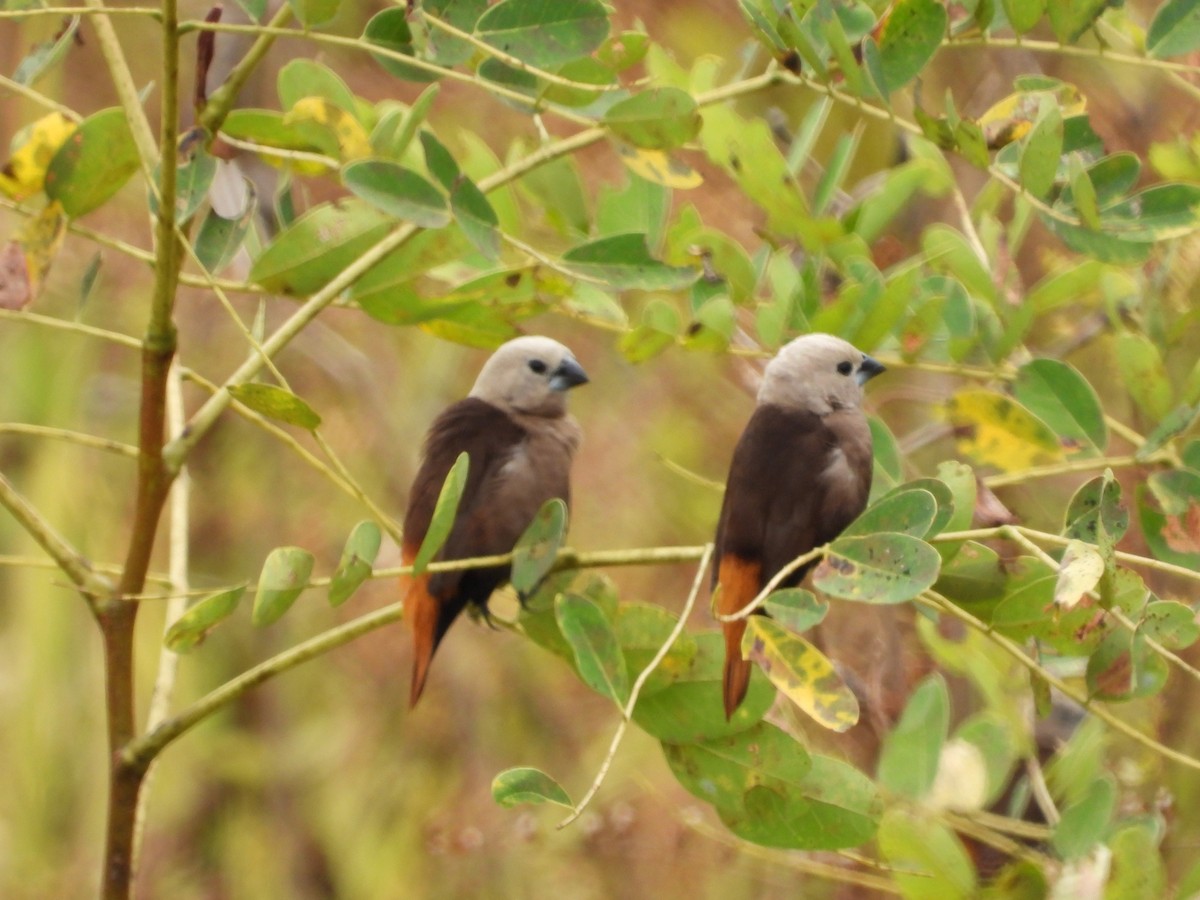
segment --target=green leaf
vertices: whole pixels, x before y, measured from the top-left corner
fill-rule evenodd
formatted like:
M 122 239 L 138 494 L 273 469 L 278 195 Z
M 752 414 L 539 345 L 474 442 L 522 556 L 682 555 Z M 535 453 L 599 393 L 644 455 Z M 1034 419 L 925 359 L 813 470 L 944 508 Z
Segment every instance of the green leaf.
M 1155 421 L 1163 419 L 1171 410 L 1173 403 L 1173 390 L 1159 348 L 1146 336 L 1131 332 L 1123 332 L 1116 337 L 1115 348 L 1119 373 L 1130 395 L 1142 410 Z
M 644 308 L 641 323 L 621 337 L 619 344 L 620 351 L 630 362 L 637 363 L 646 361 L 674 344 L 682 327 L 682 321 L 675 307 L 662 298 L 654 297 Z
M 977 895 L 976 872 L 969 856 L 956 835 L 940 822 L 899 807 L 892 807 L 883 815 L 877 838 L 878 846 L 906 900 L 969 900 Z
M 428 529 L 413 562 L 413 575 L 420 575 L 441 549 L 452 531 L 462 494 L 466 486 L 470 462 L 468 453 L 464 450 L 457 457 L 445 479 L 439 493 Z
M 1030 193 L 1039 198 L 1045 198 L 1055 183 L 1061 157 L 1063 141 L 1063 125 L 1062 116 L 1057 106 L 1050 104 L 1045 109 L 1021 146 L 1019 165 L 1020 181 Z
M 199 262 L 210 274 L 218 274 L 230 264 L 243 245 L 257 211 L 257 198 L 253 182 L 248 178 L 241 176 L 246 194 L 246 202 L 240 214 L 235 218 L 226 218 L 210 208 L 202 220 L 195 240 L 194 247 Z
M 390 7 L 374 15 L 365 26 L 362 39 L 369 45 L 373 45 L 411 57 L 418 57 L 406 9 L 401 7 Z M 400 79 L 420 83 L 435 82 L 441 76 L 438 72 L 418 67 L 379 53 L 372 53 L 372 58 L 388 73 Z
M 1177 436 L 1187 431 L 1200 416 L 1200 405 L 1182 405 L 1175 408 L 1147 435 L 1144 443 L 1137 449 L 1136 458 L 1140 460 L 1145 460 L 1168 443 Z
M 64 58 L 76 43 L 80 17 L 76 15 L 65 19 L 63 24 L 51 39 L 37 44 L 31 50 L 18 64 L 11 79 L 18 84 L 29 86 Z
M 1132 634 L 1122 629 L 1109 631 L 1091 654 L 1087 662 L 1086 681 L 1089 695 L 1100 700 L 1122 701 L 1152 696 L 1160 692 L 1165 685 L 1169 674 L 1166 661 L 1151 648 L 1142 634 Z
M 638 147 L 665 150 L 677 148 L 688 142 L 699 132 L 701 121 L 698 107 L 690 94 L 673 86 L 642 91 L 615 104 L 604 114 L 603 123 L 617 136 Z
M 969 743 L 978 750 L 985 763 L 986 785 L 983 803 L 990 804 L 1010 786 L 1010 777 L 1017 758 L 1017 738 L 1009 721 L 997 712 L 985 711 L 968 718 L 956 730 L 955 739 Z
M 552 803 L 570 809 L 574 808 L 573 804 L 565 790 L 552 778 L 538 769 L 526 767 L 518 767 L 503 771 L 494 778 L 492 785 L 492 795 L 495 802 L 504 807 L 509 808 L 526 803 L 531 804 Z
M 1117 6 L 1124 0 L 1047 0 L 1047 11 L 1052 30 L 1058 41 L 1065 44 L 1073 43 L 1088 30 L 1110 5 Z
M 1177 601 L 1159 600 L 1148 604 L 1139 627 L 1139 633 L 1172 650 L 1182 649 L 1192 645 L 1200 638 L 1200 625 L 1195 612 L 1191 607 Z
M 300 101 L 307 98 L 316 97 L 324 99 L 345 112 L 353 114 L 358 110 L 355 96 L 340 76 L 328 67 L 314 60 L 300 58 L 291 60 L 280 69 L 277 78 L 277 90 L 283 110 L 290 110 Z
M 930 545 L 910 535 L 882 532 L 867 536 L 840 538 L 832 543 L 826 556 L 814 571 L 813 584 L 823 592 L 845 599 L 878 604 L 891 604 L 904 602 L 917 596 L 935 582 L 939 571 L 940 557 Z
M 253 262 L 248 279 L 273 292 L 304 296 L 319 290 L 384 237 L 393 225 L 393 220 L 358 199 L 319 205 L 312 209 L 274 239 Z
M 774 701 L 775 691 L 757 669 L 753 671 L 747 696 L 730 719 L 726 720 L 722 695 L 724 655 L 724 641 L 720 634 L 712 631 L 694 634 L 696 651 L 689 664 L 670 685 L 651 695 L 641 695 L 633 713 L 634 720 L 641 729 L 663 742 L 684 744 L 724 737 L 745 730 L 761 720 Z
M 633 233 L 605 237 L 579 245 L 567 251 L 562 257 L 562 265 L 569 272 L 582 277 L 601 280 L 613 287 L 624 290 L 677 290 L 688 286 L 697 280 L 700 271 L 691 267 L 676 267 L 667 265 L 652 257 L 647 246 L 645 234 Z
M 998 554 L 992 548 L 974 541 L 965 541 L 949 560 L 943 563 L 935 588 L 937 592 L 952 599 L 960 606 L 969 606 L 978 616 L 979 610 L 970 604 L 986 604 L 1000 599 L 1004 594 L 1007 581 L 1005 572 Z M 991 618 L 988 612 L 983 618 Z
M 1106 539 L 1114 542 L 1119 540 L 1128 528 L 1129 520 L 1128 510 L 1121 505 L 1121 486 L 1108 472 L 1087 482 L 1078 489 L 1068 505 L 1065 517 L 1064 532 L 1065 536 L 1099 545 Z
M 878 782 L 890 792 L 915 800 L 922 798 L 930 791 L 937 775 L 942 748 L 948 734 L 950 706 L 948 690 L 942 676 L 936 673 L 927 677 L 912 693 L 899 720 L 884 740 L 878 765 Z
M 334 157 L 338 155 L 337 137 L 325 129 L 306 124 L 286 121 L 282 113 L 270 110 L 248 109 L 234 109 L 226 118 L 221 127 L 221 134 L 269 147 L 319 153 Z
M 872 493 L 882 495 L 895 487 L 903 477 L 903 465 L 898 443 L 886 424 L 877 417 L 868 415 L 868 422 L 871 433 L 873 450 L 873 466 Z
M 624 657 L 611 625 L 598 606 L 586 597 L 572 593 L 558 595 L 555 601 L 555 616 L 560 630 L 573 652 L 577 669 L 583 681 L 592 689 L 622 706 L 628 698 L 630 686 Z
M 562 545 L 567 527 L 567 507 L 563 500 L 555 498 L 544 503 L 531 523 L 516 543 L 513 553 L 511 583 L 522 597 L 533 592 L 553 566 L 558 552 Z
M 556 0 L 552 4 L 539 0 L 502 0 L 480 16 L 475 30 L 476 36 L 486 43 L 535 67 L 550 68 L 587 55 L 602 45 L 609 34 L 609 19 L 604 5 L 598 0 Z
M 1157 558 L 1183 566 L 1200 567 L 1200 474 L 1186 469 L 1153 473 L 1138 490 L 1139 519 L 1147 543 Z
M 680 783 L 692 794 L 714 805 L 723 822 L 738 836 L 760 845 L 804 849 L 833 849 L 858 846 L 872 837 L 879 816 L 879 801 L 871 781 L 849 765 L 822 755 L 810 756 L 800 744 L 773 725 L 763 723 L 734 736 L 703 742 L 663 746 L 667 761 Z
M 795 632 L 803 632 L 819 624 L 829 611 L 830 605 L 827 601 L 818 600 L 810 591 L 798 588 L 773 591 L 765 600 L 764 609 L 785 628 Z
M 382 536 L 379 526 L 371 521 L 366 520 L 358 522 L 350 533 L 340 558 L 338 566 L 331 580 L 328 597 L 331 606 L 336 607 L 345 602 L 370 576 L 381 545 Z
M 613 627 L 630 672 L 642 672 L 669 638 L 678 621 L 674 615 L 657 605 L 623 601 L 616 610 Z M 645 697 L 674 683 L 691 666 L 698 649 L 693 638 L 684 631 L 676 636 L 670 648 L 643 685 L 640 696 Z
M 228 389 L 231 396 L 236 400 L 251 409 L 269 418 L 309 430 L 317 428 L 321 422 L 320 416 L 301 398 L 287 390 L 273 385 L 258 383 L 247 383 L 232 386 Z
M 1104 573 L 1104 560 L 1099 551 L 1093 545 L 1077 540 L 1073 540 L 1068 543 L 1060 563 L 1053 598 L 1055 606 L 1061 609 L 1070 609 L 1083 601 L 1086 593 L 1095 589 Z
M 243 585 L 204 597 L 189 607 L 169 628 L 164 639 L 164 644 L 170 651 L 181 654 L 188 652 L 204 641 L 210 631 L 235 611 L 248 586 Z
M 1160 59 L 1184 55 L 1200 48 L 1200 0 L 1167 0 L 1157 11 L 1146 34 L 1146 49 L 1150 56 Z
M 1079 372 L 1067 363 L 1051 359 L 1038 359 L 1024 365 L 1018 372 L 1013 391 L 1020 403 L 1053 429 L 1067 450 L 1081 449 L 1096 453 L 1104 452 L 1108 437 L 1103 408 L 1095 391 Z
M 938 512 L 938 504 L 931 492 L 920 488 L 908 490 L 901 488 L 890 493 L 867 509 L 842 532 L 843 536 L 869 535 L 881 531 L 889 531 L 907 534 L 920 538 L 926 537 L 930 532 Z
M 280 547 L 271 551 L 266 560 L 260 575 L 253 606 L 252 623 L 260 627 L 274 623 L 287 612 L 308 584 L 315 562 L 313 555 L 307 550 L 297 547 Z
M 1015 31 L 1020 35 L 1029 31 L 1041 20 L 1046 8 L 1047 0 L 1000 0 L 1007 18 Z
M 342 171 L 342 183 L 354 194 L 387 214 L 425 228 L 439 228 L 449 223 L 450 215 L 446 198 L 436 187 L 419 174 L 396 163 L 384 160 L 364 160 L 346 165 Z
M 917 76 L 933 56 L 946 36 L 948 17 L 944 6 L 936 0 L 902 0 L 892 6 L 883 26 L 879 41 L 880 58 L 885 92 L 894 92 Z
M 121 189 L 139 167 L 139 157 L 124 111 L 119 108 L 109 108 L 96 113 L 85 119 L 56 151 L 46 170 L 44 188 L 48 199 L 60 201 L 65 214 L 73 220 L 101 206 Z
M 472 180 L 463 174 L 457 162 L 445 147 L 430 132 L 422 132 L 421 139 L 429 169 L 449 194 L 451 211 L 466 237 L 489 259 L 495 259 L 499 256 L 500 238 L 497 230 L 499 221 L 496 213 L 482 192 Z
M 1169 886 L 1164 856 L 1169 847 L 1161 840 L 1165 822 L 1158 816 L 1146 815 L 1137 820 L 1118 826 L 1106 842 L 1112 853 L 1111 875 L 1105 887 L 1105 899 L 1110 900 L 1159 900 L 1164 897 L 1193 898 L 1197 895 L 1180 883 L 1173 893 Z
M 1116 806 L 1117 794 L 1116 786 L 1111 777 L 1105 776 L 1093 782 L 1084 798 L 1062 810 L 1062 817 L 1055 830 L 1052 843 L 1057 853 L 1066 861 L 1081 858 L 1100 842 L 1107 831 Z
M 326 23 L 335 17 L 340 6 L 339 0 L 287 0 L 300 23 L 308 28 Z
M 817 723 L 832 731 L 844 732 L 858 722 L 859 710 L 857 699 L 837 673 L 831 661 L 819 650 L 803 638 L 786 630 L 772 620 L 761 616 L 749 616 L 741 647 L 743 656 L 755 662 L 773 684 Z

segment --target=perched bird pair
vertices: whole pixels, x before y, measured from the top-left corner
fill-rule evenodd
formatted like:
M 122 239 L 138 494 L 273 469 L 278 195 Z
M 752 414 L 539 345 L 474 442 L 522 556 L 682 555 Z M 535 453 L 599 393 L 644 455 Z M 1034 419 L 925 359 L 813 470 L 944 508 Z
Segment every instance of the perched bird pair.
M 744 608 L 776 573 L 798 556 L 836 537 L 864 509 L 871 483 L 871 437 L 861 405 L 863 385 L 884 367 L 845 341 L 826 334 L 810 334 L 787 343 L 766 367 L 755 410 L 735 449 L 717 531 L 715 584 L 719 585 L 718 611 L 727 615 Z M 430 526 L 439 491 L 460 452 L 469 453 L 468 476 L 451 532 L 435 559 L 452 560 L 508 553 L 546 500 L 558 497 L 569 503 L 569 469 L 582 432 L 566 411 L 566 391 L 589 380 L 567 347 L 546 337 L 521 337 L 501 346 L 484 366 L 468 397 L 445 410 L 434 422 L 426 439 L 424 458 L 412 486 L 404 524 L 403 561 L 411 565 Z M 410 706 L 420 698 L 434 651 L 457 615 L 471 602 L 485 611 L 490 594 L 510 576 L 507 565 L 431 574 L 404 579 L 404 607 L 415 637 Z M 740 652 L 745 620 L 725 622 L 724 704 L 727 717 L 742 703 L 752 667 Z M 801 568 L 785 584 L 795 584 L 804 576 Z

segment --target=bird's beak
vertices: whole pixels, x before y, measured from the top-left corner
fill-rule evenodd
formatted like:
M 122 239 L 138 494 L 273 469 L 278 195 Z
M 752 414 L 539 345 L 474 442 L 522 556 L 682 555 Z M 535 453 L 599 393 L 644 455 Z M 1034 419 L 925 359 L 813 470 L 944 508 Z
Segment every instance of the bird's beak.
M 875 376 L 885 371 L 885 367 L 875 359 L 869 356 L 864 354 L 863 361 L 857 373 L 857 380 L 860 386 L 865 384 L 869 380 Z
M 585 371 L 573 357 L 567 356 L 552 373 L 549 383 L 551 389 L 557 391 L 565 391 L 573 387 L 587 383 L 589 379 Z

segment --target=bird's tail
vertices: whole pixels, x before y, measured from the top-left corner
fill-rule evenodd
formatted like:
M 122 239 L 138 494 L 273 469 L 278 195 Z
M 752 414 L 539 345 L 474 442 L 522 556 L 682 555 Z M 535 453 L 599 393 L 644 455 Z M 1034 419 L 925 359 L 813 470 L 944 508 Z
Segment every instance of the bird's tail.
M 407 586 L 402 586 L 404 614 L 408 620 L 413 634 L 413 666 L 410 693 L 410 709 L 416 704 L 422 693 L 432 659 L 444 631 L 439 626 L 440 613 L 438 601 L 428 591 L 428 574 L 406 580 Z
M 718 612 L 728 615 L 739 611 L 755 597 L 759 589 L 761 565 L 731 554 L 722 556 L 718 572 L 719 595 L 717 604 Z M 748 689 L 752 665 L 742 657 L 741 644 L 746 627 L 745 618 L 722 623 L 725 640 L 725 657 L 723 683 L 724 706 L 727 720 L 744 700 Z

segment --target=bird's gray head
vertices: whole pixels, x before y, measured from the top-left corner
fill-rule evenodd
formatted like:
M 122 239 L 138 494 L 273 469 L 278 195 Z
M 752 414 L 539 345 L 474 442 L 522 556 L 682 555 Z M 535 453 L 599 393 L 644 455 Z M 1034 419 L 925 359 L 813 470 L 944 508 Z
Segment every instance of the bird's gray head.
M 786 344 L 767 365 L 757 402 L 814 412 L 820 416 L 838 409 L 860 408 L 865 382 L 885 369 L 882 365 L 844 340 L 831 335 L 816 333 L 799 337 Z
M 588 382 L 588 377 L 569 349 L 557 341 L 541 336 L 524 336 L 509 341 L 496 350 L 483 367 L 469 395 L 490 403 L 506 411 L 556 418 L 565 414 L 567 389 Z

